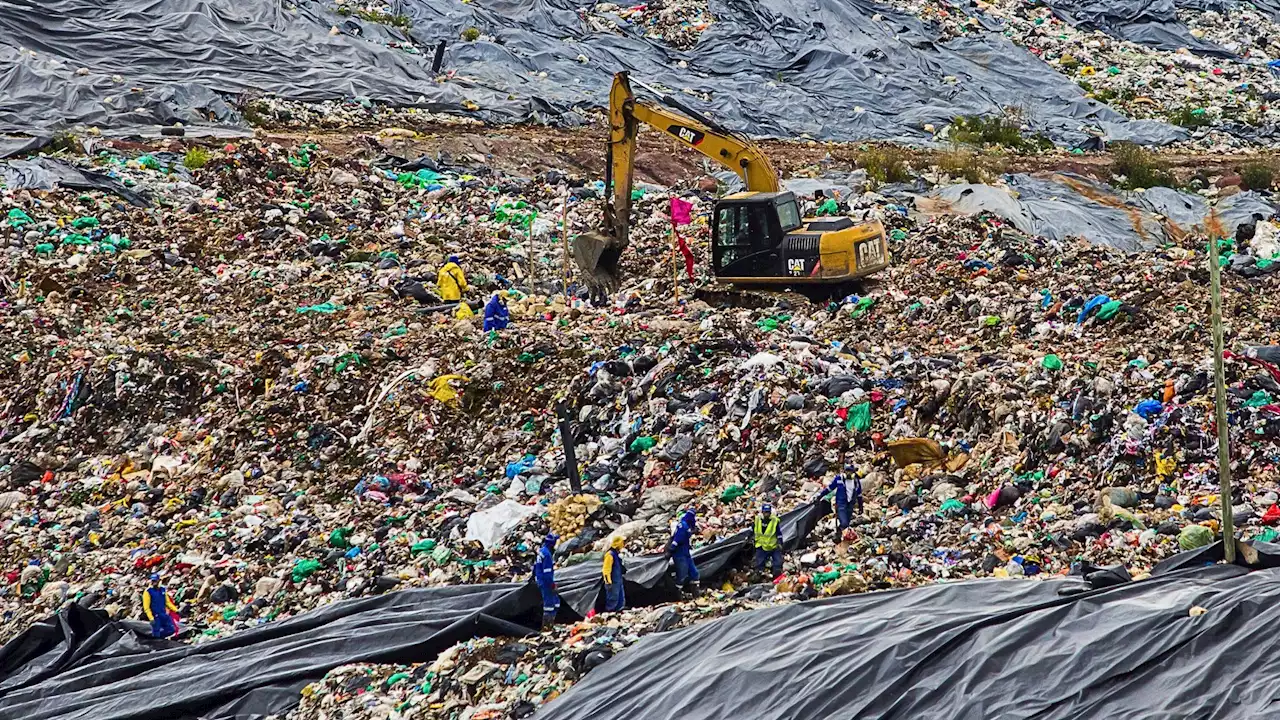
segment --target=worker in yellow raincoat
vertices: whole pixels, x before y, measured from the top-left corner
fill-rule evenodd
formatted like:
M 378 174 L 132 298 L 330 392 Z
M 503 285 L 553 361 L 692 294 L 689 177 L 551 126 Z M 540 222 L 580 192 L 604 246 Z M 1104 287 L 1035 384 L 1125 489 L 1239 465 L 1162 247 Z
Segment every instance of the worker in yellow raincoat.
M 470 289 L 459 263 L 459 258 L 455 255 L 450 255 L 447 262 L 439 271 L 437 283 L 438 291 L 442 300 L 446 302 L 459 301 L 462 297 L 462 293 Z

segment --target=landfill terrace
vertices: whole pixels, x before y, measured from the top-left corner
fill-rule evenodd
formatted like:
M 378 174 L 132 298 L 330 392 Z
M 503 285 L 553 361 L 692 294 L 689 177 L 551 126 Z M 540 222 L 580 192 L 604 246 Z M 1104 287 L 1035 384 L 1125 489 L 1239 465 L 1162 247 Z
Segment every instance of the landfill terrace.
M 556 568 L 598 567 L 614 537 L 624 538 L 624 558 L 662 553 L 683 510 L 698 514 L 694 549 L 748 530 L 765 501 L 782 514 L 810 503 L 838 472 L 859 477 L 866 505 L 842 535 L 828 514 L 771 579 L 752 572 L 749 554 L 703 582 L 695 597 L 561 621 L 539 635 L 474 638 L 414 664 L 345 665 L 303 688 L 290 718 L 524 718 L 642 636 L 746 610 L 810 599 L 974 578 L 1042 579 L 1117 564 L 1138 578 L 1166 556 L 1207 545 L 1220 529 L 1206 251 L 1212 218 L 1180 225 L 1162 215 L 1149 249 L 1129 253 L 1079 238 L 1029 234 L 999 213 L 947 202 L 946 187 L 972 187 L 929 154 L 900 159 L 909 182 L 885 182 L 868 173 L 865 147 L 772 143 L 769 151 L 791 182 L 805 182 L 804 211 L 882 220 L 890 236 L 891 267 L 845 294 L 813 300 L 794 293 L 730 290 L 708 268 L 710 203 L 727 189 L 686 150 L 642 137 L 636 217 L 620 290 L 594 305 L 568 256 L 566 237 L 596 227 L 601 213 L 602 131 L 484 131 L 453 125 L 430 129 L 138 143 L 87 137 L 85 145 L 6 165 L 0 249 L 0 469 L 3 636 L 7 641 L 70 602 L 135 621 L 152 572 L 160 574 L 178 611 L 182 643 L 200 644 L 340 601 L 424 587 L 528 581 L 542 537 L 557 532 Z M 1267 188 L 1241 193 L 1240 162 L 1221 158 L 1171 170 L 1202 181 L 1186 197 L 1269 210 L 1228 219 L 1221 233 L 1235 526 L 1245 539 L 1275 539 L 1280 390 L 1271 269 L 1280 250 Z M 1039 178 L 1107 187 L 1101 179 L 1058 174 L 1109 162 L 1108 158 L 1061 155 L 1009 161 Z M 474 314 L 441 303 L 436 276 L 457 255 Z M 583 492 L 571 491 L 556 408 L 568 407 Z M 485 333 L 481 305 L 503 292 L 511 324 Z M 691 223 L 673 224 L 671 198 L 693 203 Z M 691 275 L 674 247 L 673 227 L 696 258 Z

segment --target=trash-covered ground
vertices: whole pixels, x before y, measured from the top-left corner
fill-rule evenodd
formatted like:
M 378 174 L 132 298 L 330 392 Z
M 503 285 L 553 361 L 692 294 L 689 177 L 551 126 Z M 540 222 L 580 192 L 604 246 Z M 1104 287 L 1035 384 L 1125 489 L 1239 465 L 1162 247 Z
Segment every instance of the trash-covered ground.
M 559 533 L 558 563 L 598 563 L 610 536 L 626 537 L 626 554 L 662 552 L 679 509 L 697 510 L 701 544 L 744 530 L 763 500 L 784 511 L 811 500 L 839 471 L 860 476 L 867 507 L 841 539 L 829 517 L 773 584 L 735 568 L 689 602 L 597 618 L 521 641 L 475 641 L 422 666 L 344 668 L 307 690 L 298 717 L 482 717 L 519 716 L 569 686 L 586 668 L 643 633 L 764 604 L 964 578 L 1060 576 L 1078 562 L 1126 565 L 1136 576 L 1170 553 L 1208 543 L 1217 527 L 1217 473 L 1212 423 L 1205 236 L 1191 223 L 1168 227 L 1152 250 L 1130 255 L 1079 240 L 1030 237 L 990 210 L 971 215 L 918 200 L 905 185 L 866 189 L 864 176 L 834 160 L 787 168 L 854 191 L 807 207 L 882 219 L 890 233 L 893 267 L 853 293 L 814 303 L 792 293 L 731 293 L 712 286 L 706 261 L 714 181 L 687 167 L 650 164 L 637 217 L 623 289 L 598 308 L 565 272 L 564 234 L 592 229 L 599 217 L 597 169 L 547 164 L 570 155 L 551 132 L 522 156 L 474 150 L 421 156 L 380 137 L 249 139 L 208 146 L 89 141 L 89 155 L 1 169 L 6 215 L 1 225 L 0 511 L 5 639 L 74 600 L 134 619 L 149 574 L 159 571 L 180 609 L 185 641 L 200 642 L 340 599 L 416 586 L 528 579 L 537 543 L 551 527 Z M 1224 250 L 1229 363 L 1237 522 L 1245 537 L 1276 538 L 1280 371 L 1272 324 L 1277 226 L 1250 216 L 1233 223 Z M 573 414 L 584 493 L 569 490 L 554 408 L 563 400 Z M 457 254 L 475 314 L 439 307 L 437 270 Z M 694 202 L 694 222 L 676 228 L 696 258 L 691 281 L 670 236 L 672 195 Z M 505 291 L 513 325 L 488 334 L 480 329 L 481 305 Z M 20 189 L 55 173 L 74 189 Z M 889 442 L 909 439 L 914 458 L 890 453 Z M 1201 199 L 1227 195 L 1212 182 Z M 1251 196 L 1273 215 L 1266 192 Z

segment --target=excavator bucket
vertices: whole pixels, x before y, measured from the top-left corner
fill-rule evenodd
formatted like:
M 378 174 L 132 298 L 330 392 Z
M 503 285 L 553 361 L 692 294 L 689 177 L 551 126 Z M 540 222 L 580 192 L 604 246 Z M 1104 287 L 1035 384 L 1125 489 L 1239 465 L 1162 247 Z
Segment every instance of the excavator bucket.
M 608 292 L 616 291 L 620 285 L 620 274 L 619 261 L 625 245 L 610 235 L 597 231 L 590 231 L 578 235 L 574 240 L 573 247 L 574 261 L 585 275 L 584 281 L 591 286 L 601 288 Z

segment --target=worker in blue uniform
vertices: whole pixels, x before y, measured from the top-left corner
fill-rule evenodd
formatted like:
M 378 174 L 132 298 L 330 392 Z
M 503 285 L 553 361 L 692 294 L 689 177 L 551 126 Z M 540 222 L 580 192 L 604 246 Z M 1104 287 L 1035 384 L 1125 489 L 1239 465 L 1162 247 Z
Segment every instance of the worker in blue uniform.
M 506 304 L 501 292 L 495 292 L 484 307 L 483 322 L 483 332 L 506 329 L 510 322 L 510 315 Z
M 860 515 L 863 511 L 863 497 L 860 479 L 851 466 L 846 466 L 845 473 L 837 474 L 826 488 L 814 500 L 820 500 L 829 493 L 834 493 L 834 501 L 838 525 L 836 539 L 837 544 L 843 539 L 844 532 L 850 525 L 854 508 Z
M 609 548 L 604 555 L 602 569 L 606 593 L 605 612 L 619 612 L 625 607 L 625 594 L 623 585 L 625 572 L 621 557 L 621 551 L 624 545 L 624 540 L 622 536 L 615 536 L 612 540 Z
M 542 626 L 544 630 L 549 629 L 554 624 L 560 604 L 560 600 L 556 588 L 554 576 L 554 563 L 553 552 L 559 536 L 554 533 L 549 533 L 544 539 L 538 551 L 536 560 L 533 566 L 533 577 L 542 596 Z
M 779 534 L 779 518 L 772 513 L 772 505 L 766 501 L 761 507 L 760 513 L 755 518 L 753 531 L 755 552 L 754 559 L 754 570 L 757 574 L 763 569 L 767 560 L 770 567 L 770 578 L 776 577 L 782 573 L 783 556 L 781 546 L 782 540 Z
M 676 526 L 670 543 L 669 550 L 674 563 L 676 584 L 686 595 L 696 595 L 698 591 L 699 576 L 697 568 L 691 554 L 691 539 L 696 530 L 696 517 L 693 510 L 685 510 Z
M 160 586 L 160 576 L 157 572 L 150 576 L 151 585 L 143 592 L 142 601 L 145 616 L 150 621 L 153 637 L 164 638 L 176 634 L 177 630 L 175 619 L 178 609 L 167 595 L 167 588 Z

